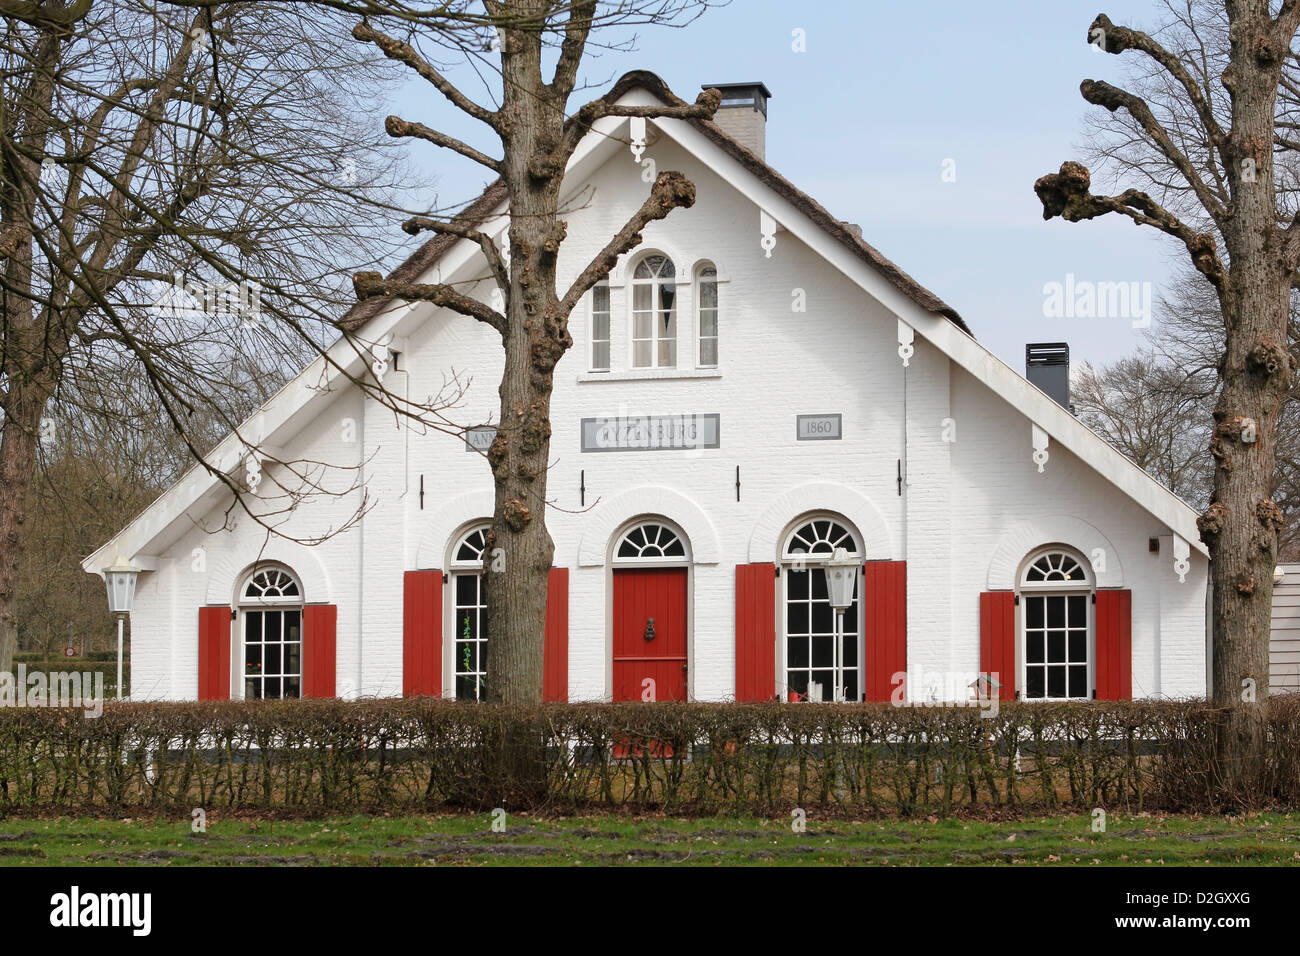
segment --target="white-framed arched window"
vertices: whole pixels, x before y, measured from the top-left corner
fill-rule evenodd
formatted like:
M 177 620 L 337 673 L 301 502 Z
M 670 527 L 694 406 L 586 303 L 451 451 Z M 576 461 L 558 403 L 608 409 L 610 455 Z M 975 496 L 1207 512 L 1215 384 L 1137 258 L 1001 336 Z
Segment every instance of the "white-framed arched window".
M 239 590 L 240 643 L 242 664 L 239 691 L 245 699 L 300 698 L 302 689 L 302 617 L 304 598 L 301 582 L 290 569 L 277 565 L 260 565 L 249 572 Z
M 486 680 L 487 624 L 483 569 L 488 524 L 484 523 L 470 528 L 459 537 L 452 547 L 448 569 L 451 588 L 452 628 L 452 653 L 451 672 L 454 676 L 454 694 L 456 699 L 483 700 L 486 696 Z
M 710 261 L 697 266 L 695 292 L 697 343 L 697 365 L 703 368 L 716 368 L 719 363 L 719 302 L 717 269 Z
M 837 634 L 836 615 L 831 605 L 825 563 L 841 547 L 852 557 L 863 558 L 860 539 L 843 518 L 828 513 L 799 519 L 786 534 L 782 549 L 781 668 L 785 676 L 787 700 L 862 700 L 860 579 L 851 606 L 844 611 L 841 631 Z
M 671 259 L 662 254 L 652 253 L 641 259 L 633 270 L 632 289 L 632 364 L 634 368 L 671 368 L 676 366 L 677 324 L 677 312 L 676 269 Z
M 1058 546 L 1043 549 L 1030 555 L 1024 564 L 1020 579 L 1021 627 L 1020 639 L 1021 697 L 1026 700 L 1088 699 L 1092 697 L 1094 649 L 1092 602 L 1095 583 L 1089 564 L 1074 552 Z
M 613 550 L 613 559 L 616 564 L 644 564 L 685 563 L 689 558 L 685 541 L 682 535 L 675 527 L 661 520 L 649 519 L 629 526 L 618 539 Z
M 609 371 L 611 367 L 611 294 L 608 274 L 591 289 L 590 322 L 589 326 L 590 342 L 590 371 Z

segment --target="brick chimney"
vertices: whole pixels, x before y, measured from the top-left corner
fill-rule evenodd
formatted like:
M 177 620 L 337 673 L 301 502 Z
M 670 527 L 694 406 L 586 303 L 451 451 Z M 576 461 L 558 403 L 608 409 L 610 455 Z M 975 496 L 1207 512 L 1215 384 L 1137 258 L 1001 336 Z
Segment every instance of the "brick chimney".
M 767 103 L 772 94 L 760 80 L 755 82 L 705 84 L 701 89 L 718 88 L 722 94 L 722 102 L 713 120 L 727 134 L 754 153 L 761 159 L 765 159 L 765 131 L 767 115 Z

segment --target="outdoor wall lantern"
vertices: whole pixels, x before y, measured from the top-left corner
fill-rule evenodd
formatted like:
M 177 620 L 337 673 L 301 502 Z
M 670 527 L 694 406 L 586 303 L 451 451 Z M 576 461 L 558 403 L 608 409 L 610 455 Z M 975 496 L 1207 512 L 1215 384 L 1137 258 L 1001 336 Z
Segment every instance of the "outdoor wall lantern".
M 844 548 L 838 548 L 826 565 L 830 603 L 835 612 L 834 649 L 834 665 L 835 685 L 832 698 L 839 703 L 845 700 L 843 672 L 844 611 L 852 605 L 860 560 L 850 556 Z
M 112 566 L 104 569 L 110 612 L 118 616 L 117 627 L 117 673 L 116 696 L 120 699 L 122 695 L 123 657 L 123 635 L 125 618 L 132 612 L 137 580 L 140 570 L 132 565 L 124 556 L 119 555 Z

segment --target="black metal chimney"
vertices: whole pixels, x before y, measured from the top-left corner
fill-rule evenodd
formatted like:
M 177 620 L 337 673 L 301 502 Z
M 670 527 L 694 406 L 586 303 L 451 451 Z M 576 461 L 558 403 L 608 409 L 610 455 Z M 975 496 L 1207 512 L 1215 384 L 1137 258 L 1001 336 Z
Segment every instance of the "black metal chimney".
M 1055 343 L 1034 343 L 1026 345 L 1026 378 L 1073 414 L 1073 408 L 1070 401 L 1069 365 L 1069 347 L 1066 342 Z

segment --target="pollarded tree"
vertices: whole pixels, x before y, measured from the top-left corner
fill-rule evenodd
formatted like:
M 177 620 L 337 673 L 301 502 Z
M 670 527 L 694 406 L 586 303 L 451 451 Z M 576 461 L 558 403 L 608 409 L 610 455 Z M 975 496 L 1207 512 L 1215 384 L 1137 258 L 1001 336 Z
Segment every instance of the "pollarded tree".
M 1230 789 L 1250 789 L 1260 766 L 1263 714 L 1250 703 L 1267 701 L 1272 578 L 1283 515 L 1271 496 L 1278 417 L 1295 375 L 1287 338 L 1290 295 L 1300 264 L 1300 208 L 1296 200 L 1293 155 L 1300 79 L 1294 46 L 1300 15 L 1300 1 L 1284 0 L 1273 14 L 1267 0 L 1229 0 L 1221 4 L 1167 2 L 1169 18 L 1158 37 L 1116 24 L 1103 14 L 1092 22 L 1085 40 L 1106 53 L 1139 57 L 1130 79 L 1136 93 L 1103 81 L 1085 80 L 1080 87 L 1085 101 L 1110 111 L 1110 135 L 1100 150 L 1118 179 L 1142 184 L 1110 194 L 1093 192 L 1090 171 L 1072 161 L 1034 183 L 1045 216 L 1077 221 L 1118 214 L 1174 237 L 1212 289 L 1222 318 L 1222 353 L 1210 451 L 1216 463 L 1210 503 L 1197 524 L 1211 554 L 1213 605 L 1213 700 L 1231 709 L 1222 740 L 1225 778 Z
M 707 5 L 699 0 L 627 0 L 607 4 L 589 0 L 488 0 L 445 4 L 426 16 L 400 7 L 386 33 L 377 17 L 358 24 L 352 33 L 416 72 L 452 106 L 486 126 L 500 141 L 500 159 L 420 122 L 389 116 L 386 125 L 391 136 L 417 138 L 454 151 L 490 169 L 500 177 L 487 196 L 509 204 L 509 262 L 479 227 L 486 213 L 482 203 L 453 219 L 413 218 L 404 224 L 406 232 L 454 235 L 478 243 L 501 295 L 500 310 L 446 284 L 421 284 L 368 272 L 354 277 L 358 297 L 431 302 L 487 324 L 500 334 L 505 356 L 498 430 L 487 455 L 495 486 L 495 508 L 487 544 L 503 560 L 490 562 L 486 581 L 491 699 L 513 703 L 537 703 L 542 699 L 545 604 L 553 551 L 545 516 L 551 426 L 550 408 L 555 367 L 572 344 L 567 320 L 583 295 L 610 271 L 620 257 L 641 243 L 644 226 L 694 202 L 695 188 L 680 172 L 661 171 L 640 208 L 562 291 L 556 261 L 567 230 L 559 208 L 566 164 L 583 138 L 602 117 L 711 118 L 721 101 L 718 90 L 705 90 L 693 105 L 679 100 L 663 106 L 626 106 L 604 97 L 586 102 L 569 115 L 569 102 L 594 31 L 639 24 L 681 24 Z M 412 44 L 424 41 L 447 47 L 482 50 L 489 37 L 499 37 L 499 105 L 488 107 L 476 102 Z M 383 4 L 338 1 L 334 6 L 372 13 Z

